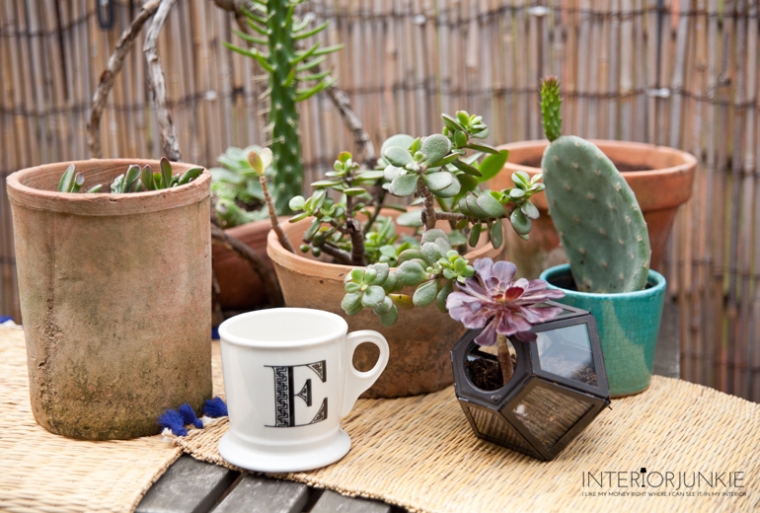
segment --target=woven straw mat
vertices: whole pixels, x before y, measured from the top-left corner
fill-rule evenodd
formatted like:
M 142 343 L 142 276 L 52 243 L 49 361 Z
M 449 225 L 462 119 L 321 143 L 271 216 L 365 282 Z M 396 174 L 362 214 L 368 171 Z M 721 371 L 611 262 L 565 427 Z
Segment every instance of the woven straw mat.
M 760 405 L 704 387 L 679 380 L 655 376 L 647 392 L 615 401 L 552 462 L 541 462 L 475 438 L 454 395 L 453 386 L 434 394 L 397 399 L 359 400 L 351 413 L 340 422 L 351 437 L 352 449 L 341 461 L 320 470 L 276 476 L 345 494 L 379 499 L 418 512 L 484 512 L 529 511 L 533 512 L 606 510 L 610 511 L 727 512 L 760 510 Z M 620 487 L 584 487 L 584 477 L 589 471 L 599 479 L 600 472 L 638 472 L 644 467 L 649 472 L 686 472 L 689 485 L 695 472 L 717 473 L 743 472 L 742 488 L 695 488 L 691 491 L 720 491 L 719 496 L 631 496 L 641 489 Z M 233 468 L 220 457 L 216 445 L 229 426 L 226 418 L 174 441 L 195 458 Z M 218 344 L 214 344 L 215 389 L 222 388 Z M 725 491 L 746 491 L 746 496 L 722 496 Z M 619 494 L 604 497 L 583 494 L 600 491 Z
M 146 491 L 181 454 L 181 450 L 170 443 L 163 442 L 161 435 L 126 441 L 89 442 L 70 439 L 50 433 L 36 423 L 32 415 L 29 398 L 26 353 L 23 329 L 15 328 L 0 328 L 0 389 L 2 396 L 0 403 L 0 511 L 17 512 L 76 513 L 94 511 L 132 512 Z

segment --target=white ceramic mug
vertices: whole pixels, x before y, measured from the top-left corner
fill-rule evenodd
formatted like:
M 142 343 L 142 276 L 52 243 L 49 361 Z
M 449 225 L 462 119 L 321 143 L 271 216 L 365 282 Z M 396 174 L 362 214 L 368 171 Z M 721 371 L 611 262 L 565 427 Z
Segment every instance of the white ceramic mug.
M 250 470 L 269 472 L 289 472 L 309 470 L 327 465 L 341 459 L 350 450 L 350 437 L 340 428 L 339 419 L 350 412 L 357 398 L 377 380 L 388 362 L 389 352 L 387 341 L 380 333 L 370 330 L 355 331 L 347 335 L 348 325 L 340 316 L 320 310 L 293 308 L 280 308 L 245 313 L 226 320 L 219 327 L 224 385 L 229 414 L 230 428 L 220 441 L 218 449 L 223 458 L 234 465 Z M 355 348 L 366 341 L 378 345 L 380 355 L 374 367 L 366 372 L 360 372 L 353 366 L 352 359 Z

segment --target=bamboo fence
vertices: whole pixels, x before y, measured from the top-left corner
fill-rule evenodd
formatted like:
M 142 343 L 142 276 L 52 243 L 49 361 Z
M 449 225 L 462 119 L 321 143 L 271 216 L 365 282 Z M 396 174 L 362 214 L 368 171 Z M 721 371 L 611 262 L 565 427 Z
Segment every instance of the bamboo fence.
M 557 74 L 564 85 L 564 131 L 588 137 L 633 140 L 681 148 L 696 154 L 699 163 L 693 199 L 679 212 L 666 263 L 669 291 L 679 307 L 682 378 L 760 401 L 760 207 L 760 126 L 758 0 L 331 0 L 313 0 L 306 6 L 319 20 L 332 19 L 329 29 L 319 36 L 327 44 L 345 43 L 345 49 L 327 59 L 377 148 L 392 133 L 428 134 L 440 130 L 439 113 L 462 109 L 483 114 L 491 129 L 490 142 L 497 144 L 541 137 L 537 86 L 542 75 Z M 88 158 L 86 127 L 95 87 L 116 42 L 141 6 L 139 0 L 114 0 L 113 28 L 101 29 L 94 0 L 6 0 L 0 3 L 0 216 L 0 313 L 19 318 L 11 221 L 4 180 L 13 171 L 41 163 Z M 226 147 L 266 142 L 264 103 L 259 97 L 267 83 L 249 59 L 223 49 L 221 41 L 234 41 L 232 17 L 209 0 L 183 0 L 176 3 L 159 38 L 158 51 L 166 73 L 168 104 L 175 122 L 183 159 L 209 166 Z M 159 157 L 161 152 L 156 119 L 150 104 L 141 34 L 116 81 L 100 126 L 104 157 Z M 322 94 L 299 107 L 306 182 L 321 176 L 341 150 L 353 148 L 352 138 L 329 99 Z

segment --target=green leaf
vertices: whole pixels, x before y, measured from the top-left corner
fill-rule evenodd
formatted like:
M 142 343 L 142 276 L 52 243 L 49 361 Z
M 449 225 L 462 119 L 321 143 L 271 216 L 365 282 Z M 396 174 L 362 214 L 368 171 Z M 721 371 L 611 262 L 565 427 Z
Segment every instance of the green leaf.
M 354 268 L 346 278 L 358 283 L 364 283 L 365 274 L 365 270 L 362 268 Z
M 430 190 L 434 192 L 439 192 L 453 184 L 455 181 L 452 174 L 446 171 L 442 171 L 440 172 L 430 173 L 423 175 L 424 182 Z
M 67 167 L 61 177 L 58 187 L 58 192 L 69 192 L 72 183 L 74 179 L 75 171 L 75 166 L 72 164 Z
M 369 194 L 368 191 L 361 187 L 351 187 L 343 190 L 343 193 L 347 195 L 348 196 L 358 196 L 364 194 Z
M 451 141 L 445 136 L 441 134 L 434 134 L 425 138 L 420 149 L 424 156 L 426 165 L 430 166 L 434 165 L 445 157 L 451 149 Z
M 294 196 L 289 202 L 289 208 L 293 211 L 299 211 L 303 209 L 305 204 L 305 200 L 304 197 L 299 195 L 300 196 Z
M 532 225 L 531 219 L 524 215 L 520 209 L 515 209 L 512 213 L 510 217 L 510 221 L 516 233 L 520 235 L 527 235 L 531 231 Z
M 471 165 L 464 162 L 460 160 L 454 160 L 451 164 L 460 170 L 469 175 L 477 177 L 481 177 L 482 175 L 480 171 L 476 168 Z
M 398 176 L 391 182 L 390 191 L 394 195 L 403 197 L 412 195 L 417 190 L 418 174 L 406 174 Z
M 222 42 L 224 46 L 229 49 L 245 56 L 255 59 L 267 72 L 272 73 L 274 72 L 274 68 L 272 66 L 268 61 L 266 56 L 254 49 L 250 50 L 243 49 L 226 42 Z
M 171 181 L 172 173 L 172 167 L 170 162 L 167 157 L 162 157 L 160 161 L 160 169 L 162 177 L 162 183 L 164 186 L 164 188 L 168 188 Z
M 399 264 L 415 259 L 425 259 L 420 249 L 415 248 L 411 248 L 403 251 L 398 255 L 398 260 Z
M 423 212 L 420 210 L 413 210 L 399 215 L 396 219 L 396 223 L 400 226 L 413 227 L 418 227 L 422 226 L 421 213 Z
M 434 228 L 425 231 L 421 236 L 420 243 L 423 244 L 427 242 L 434 242 L 440 238 L 447 239 L 448 237 L 446 233 L 440 229 Z
M 482 228 L 482 224 L 475 224 L 472 228 L 470 233 L 469 240 L 469 246 L 473 247 L 477 246 Z
M 384 155 L 386 150 L 391 147 L 396 146 L 403 148 L 408 150 L 415 141 L 415 138 L 409 135 L 405 134 L 398 134 L 390 137 L 383 142 L 380 153 L 382 155 Z
M 413 161 L 412 154 L 405 148 L 398 146 L 390 146 L 384 150 L 383 155 L 388 162 L 394 166 L 402 168 Z
M 445 280 L 445 283 L 441 289 L 436 296 L 436 300 L 437 306 L 442 313 L 447 313 L 446 302 L 447 297 L 453 292 L 453 282 L 449 280 Z
M 410 286 L 414 286 L 427 279 L 427 274 L 420 263 L 416 261 L 404 261 L 399 267 L 397 273 L 398 279 L 403 285 Z
M 377 274 L 375 278 L 371 283 L 373 285 L 381 285 L 385 282 L 388 277 L 390 272 L 390 268 L 388 264 L 382 263 L 375 263 L 372 267 L 376 270 Z
M 507 214 L 500 202 L 498 201 L 489 194 L 483 194 L 478 196 L 476 201 L 479 207 L 490 217 L 497 218 L 501 216 Z
M 344 289 L 347 293 L 352 293 L 357 292 L 361 289 L 362 285 L 358 283 L 352 281 L 345 284 Z
M 331 77 L 322 81 L 310 88 L 306 89 L 302 89 L 298 90 L 295 99 L 296 102 L 304 101 L 310 98 L 316 94 L 329 87 L 336 83 L 338 79 Z
M 296 66 L 296 73 L 300 72 L 307 71 L 318 66 L 320 64 L 326 60 L 326 57 L 318 57 L 306 63 Z
M 478 198 L 473 194 L 468 194 L 465 199 L 467 206 L 472 213 L 474 217 L 481 219 L 485 219 L 489 217 L 486 213 L 478 204 Z
M 202 174 L 203 168 L 199 167 L 195 167 L 188 170 L 183 173 L 179 179 L 178 185 L 183 185 L 188 183 L 196 178 Z
M 477 187 L 479 182 L 475 177 L 465 174 L 461 174 L 456 177 L 460 183 L 462 191 L 469 192 L 475 190 Z
M 382 286 L 386 292 L 386 293 L 390 293 L 395 291 L 397 287 L 398 283 L 398 279 L 395 272 L 389 274 Z
M 251 43 L 263 45 L 267 45 L 267 38 L 261 38 L 250 35 L 233 28 L 232 27 L 232 32 L 239 37 L 244 40 Z
M 317 34 L 326 28 L 329 24 L 329 20 L 328 20 L 308 31 L 296 34 L 293 35 L 293 39 L 298 40 L 307 38 Z
M 308 241 L 312 239 L 319 229 L 321 225 L 320 220 L 315 218 L 309 227 L 306 231 L 303 236 L 303 241 Z
M 364 307 L 370 308 L 374 308 L 381 304 L 385 298 L 385 292 L 383 288 L 379 286 L 374 285 L 367 288 L 364 292 L 361 298 L 361 302 Z
M 90 193 L 100 193 L 102 189 L 102 185 L 98 184 L 99 185 L 94 186 L 85 192 Z
M 312 55 L 315 56 L 327 55 L 328 54 L 333 53 L 342 49 L 346 45 L 342 44 L 337 45 L 321 48 L 315 51 Z
M 467 143 L 467 136 L 463 131 L 457 130 L 456 130 L 454 134 L 454 140 L 455 142 L 457 147 L 464 147 Z
M 331 74 L 332 70 L 326 70 L 321 72 L 313 74 L 296 75 L 295 77 L 299 82 L 318 81 L 323 79 L 327 77 Z M 298 68 L 296 68 L 295 71 L 298 72 Z
M 357 174 L 357 179 L 363 181 L 375 181 L 384 177 L 384 171 L 380 170 L 367 170 L 361 172 Z
M 509 194 L 510 198 L 517 199 L 521 198 L 525 196 L 525 191 L 519 188 L 515 187 L 510 190 Z
M 438 261 L 443 255 L 440 248 L 436 244 L 432 242 L 427 242 L 422 244 L 421 251 L 424 258 L 431 265 Z
M 454 230 L 448 234 L 450 244 L 453 246 L 460 246 L 466 244 L 467 240 L 462 233 L 458 230 Z
M 390 297 L 386 296 L 380 305 L 374 308 L 374 312 L 381 317 L 389 312 L 393 307 L 393 302 Z
M 446 188 L 440 191 L 435 192 L 435 195 L 440 198 L 450 198 L 456 196 L 460 193 L 461 189 L 461 185 L 459 180 L 454 179 L 451 184 Z
M 502 150 L 495 154 L 487 157 L 480 163 L 479 170 L 483 176 L 477 181 L 482 182 L 490 180 L 496 176 L 503 168 L 508 159 L 509 153 L 507 150 Z
M 495 249 L 501 247 L 503 240 L 503 230 L 501 218 L 491 225 L 490 231 L 490 235 L 492 244 Z
M 463 110 L 455 112 L 458 120 L 464 126 L 466 126 L 470 124 L 470 119 L 469 114 L 465 111 Z
M 133 189 L 137 181 L 139 180 L 141 171 L 140 167 L 136 165 L 130 165 L 125 175 L 124 179 L 123 192 L 131 192 Z
M 431 280 L 419 286 L 415 291 L 413 295 L 413 304 L 418 307 L 426 307 L 434 301 L 438 292 L 436 280 Z
M 345 295 L 341 303 L 341 308 L 345 311 L 347 315 L 354 315 L 360 312 L 363 307 L 361 302 L 363 294 L 360 292 L 353 292 Z
M 529 179 L 529 175 L 523 171 L 517 171 L 512 174 L 512 180 L 515 185 L 519 183 L 525 186 L 524 188 L 526 189 L 530 187 Z
M 442 119 L 445 126 L 454 132 L 458 130 L 460 131 L 464 131 L 464 127 L 457 120 L 446 114 L 442 114 Z
M 529 218 L 534 220 L 539 218 L 540 215 L 538 210 L 533 203 L 528 200 L 521 206 L 521 211 Z
M 398 310 L 395 305 L 385 314 L 380 316 L 380 320 L 383 325 L 388 327 L 392 326 L 397 322 L 398 316 Z
M 501 152 L 496 148 L 487 144 L 473 143 L 469 143 L 464 147 L 485 153 L 493 155 L 497 155 Z M 507 150 L 502 150 L 505 151 Z
M 413 302 L 411 297 L 405 294 L 390 294 L 389 296 L 392 300 L 395 306 L 399 308 L 407 310 L 413 308 Z

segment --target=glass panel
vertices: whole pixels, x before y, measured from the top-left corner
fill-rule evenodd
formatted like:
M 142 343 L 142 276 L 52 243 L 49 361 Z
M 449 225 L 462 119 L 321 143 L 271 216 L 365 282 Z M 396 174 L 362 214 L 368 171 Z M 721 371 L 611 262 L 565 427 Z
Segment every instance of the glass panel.
M 549 449 L 582 417 L 593 405 L 578 398 L 559 393 L 551 388 L 553 385 L 542 383 L 531 390 L 513 410 L 514 415 L 522 422 L 537 439 Z
M 536 454 L 532 446 L 529 445 L 519 433 L 500 413 L 470 405 L 468 407 L 475 423 L 478 431 L 482 434 L 502 441 L 504 446 L 509 446 L 530 454 Z
M 587 325 L 583 323 L 566 327 L 537 333 L 537 344 L 539 356 L 539 364 L 542 369 L 558 376 L 576 381 L 590 386 L 597 387 L 598 383 L 588 332 Z
M 468 377 L 471 383 L 476 387 L 482 390 L 489 391 L 500 389 L 505 386 L 503 376 L 500 365 L 497 358 L 497 346 L 479 346 L 474 343 L 467 354 L 465 366 Z M 513 373 L 516 366 L 517 356 L 511 341 L 507 340 L 507 345 L 509 350 L 513 368 Z

